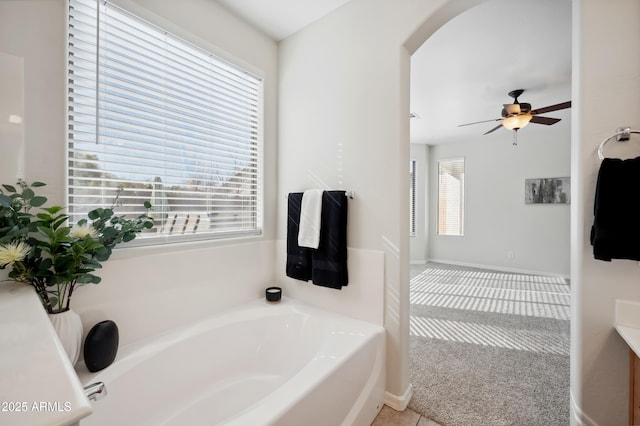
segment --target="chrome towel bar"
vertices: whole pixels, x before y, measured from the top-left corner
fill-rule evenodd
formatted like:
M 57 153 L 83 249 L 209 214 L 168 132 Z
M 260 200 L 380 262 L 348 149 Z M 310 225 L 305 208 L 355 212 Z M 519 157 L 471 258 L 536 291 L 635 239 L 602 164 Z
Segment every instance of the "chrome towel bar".
M 603 151 L 605 144 L 614 138 L 619 142 L 624 142 L 629 140 L 631 134 L 640 134 L 640 131 L 636 130 L 633 130 L 629 127 L 620 127 L 616 129 L 616 133 L 608 137 L 601 142 L 598 149 L 598 156 L 601 161 L 605 158 Z

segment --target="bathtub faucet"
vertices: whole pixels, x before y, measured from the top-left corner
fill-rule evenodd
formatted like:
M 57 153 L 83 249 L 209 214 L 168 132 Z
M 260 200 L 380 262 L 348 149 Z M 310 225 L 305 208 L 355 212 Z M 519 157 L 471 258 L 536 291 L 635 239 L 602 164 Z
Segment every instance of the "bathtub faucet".
M 90 384 L 84 387 L 85 395 L 90 401 L 97 401 L 103 398 L 107 395 L 107 390 L 105 384 L 102 382 L 98 382 Z

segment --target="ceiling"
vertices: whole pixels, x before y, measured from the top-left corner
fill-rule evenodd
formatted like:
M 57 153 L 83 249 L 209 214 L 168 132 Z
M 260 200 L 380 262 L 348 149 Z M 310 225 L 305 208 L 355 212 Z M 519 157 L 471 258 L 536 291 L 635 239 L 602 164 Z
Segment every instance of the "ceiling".
M 458 15 L 437 31 L 412 55 L 410 111 L 418 114 L 420 119 L 411 119 L 411 143 L 437 144 L 499 137 L 511 142 L 511 132 L 502 128 L 486 136 L 481 135 L 500 123 L 494 122 L 458 127 L 460 124 L 500 118 L 503 104 L 514 102 L 507 93 L 515 89 L 526 89 L 518 101 L 531 103 L 533 109 L 568 101 L 571 94 L 571 0 L 492 0 Z M 562 110 L 542 115 L 563 119 L 557 126 L 568 123 L 571 110 Z M 530 124 L 519 132 L 544 134 L 548 129 L 546 125 Z
M 530 103 L 534 109 L 570 100 L 571 90 L 571 0 L 491 0 L 458 15 L 429 38 L 412 56 L 410 111 L 420 116 L 411 120 L 411 142 L 426 144 L 461 142 L 483 138 L 504 138 L 511 142 L 510 131 L 500 129 L 486 136 L 481 135 L 496 126 L 497 121 L 462 127 L 457 125 L 472 122 L 500 118 L 502 104 L 514 102 L 507 93 L 515 89 L 526 89 L 518 101 Z M 276 40 L 282 40 L 350 0 L 216 0 Z M 571 110 L 562 110 L 543 115 L 563 119 L 556 126 L 567 125 Z M 544 135 L 548 126 L 531 124 L 521 132 Z
M 221 4 L 271 37 L 279 41 L 291 35 L 316 20 L 317 20 L 350 0 L 216 0 Z

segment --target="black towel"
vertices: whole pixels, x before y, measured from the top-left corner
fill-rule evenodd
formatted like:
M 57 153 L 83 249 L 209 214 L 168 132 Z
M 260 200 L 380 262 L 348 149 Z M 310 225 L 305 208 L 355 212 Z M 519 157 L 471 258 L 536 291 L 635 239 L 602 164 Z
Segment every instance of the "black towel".
M 591 230 L 591 243 L 593 247 L 594 258 L 606 261 L 613 259 L 626 259 L 640 261 L 640 203 L 636 197 L 640 197 L 640 157 L 626 160 L 605 158 L 601 164 L 598 176 L 594 206 L 594 223 Z
M 312 282 L 317 285 L 338 289 L 348 284 L 347 255 L 347 213 L 348 201 L 345 191 L 324 191 L 322 201 L 321 225 L 319 246 L 317 250 L 312 250 Z
M 303 193 L 290 193 L 288 197 L 287 242 L 287 252 L 286 275 L 292 278 L 305 281 L 309 281 L 312 277 L 311 256 L 311 249 L 298 246 L 298 237 L 300 218 L 300 214 L 302 198 Z

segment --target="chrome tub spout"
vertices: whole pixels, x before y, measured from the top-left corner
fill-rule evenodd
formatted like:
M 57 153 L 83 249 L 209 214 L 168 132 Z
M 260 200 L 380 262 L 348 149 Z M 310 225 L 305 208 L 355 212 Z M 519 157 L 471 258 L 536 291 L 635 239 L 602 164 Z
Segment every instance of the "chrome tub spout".
M 105 384 L 102 382 L 98 382 L 90 384 L 84 387 L 85 395 L 90 401 L 97 401 L 103 398 L 107 395 L 107 390 Z

